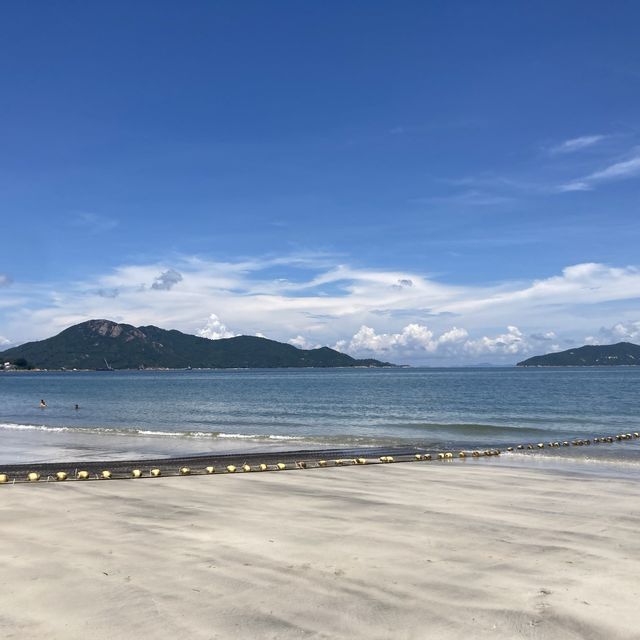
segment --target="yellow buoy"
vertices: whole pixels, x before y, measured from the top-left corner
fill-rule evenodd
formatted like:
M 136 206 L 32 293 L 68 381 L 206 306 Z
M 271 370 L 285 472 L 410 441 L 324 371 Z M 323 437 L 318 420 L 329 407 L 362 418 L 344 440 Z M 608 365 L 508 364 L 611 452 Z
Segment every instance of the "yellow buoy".
M 431 454 L 424 454 L 423 456 L 423 460 L 428 461 L 430 461 L 432 458 Z
M 438 453 L 438 459 L 443 459 L 445 458 L 445 454 L 443 453 Z
M 132 479 L 133 478 L 140 478 L 142 475 L 142 471 L 139 469 L 133 469 L 131 472 Z
M 29 481 L 34 482 L 38 481 L 40 478 L 40 474 L 36 472 L 31 472 L 29 473 L 28 473 L 27 477 Z
M 159 477 L 161 474 L 161 470 L 158 468 L 152 468 L 150 471 L 150 475 L 153 477 Z
M 242 467 L 243 471 L 246 472 L 250 472 L 251 470 L 251 469 L 250 465 L 246 464 L 245 463 Z
M 382 462 L 387 462 L 387 456 L 382 456 L 378 459 Z M 337 464 L 337 461 L 336 462 Z
M 226 468 L 228 473 L 233 473 L 236 471 L 236 467 L 233 465 L 228 465 Z
M 0 473 L 0 483 L 7 483 L 9 480 L 9 478 L 7 474 L 5 473 Z
M 544 443 L 538 443 L 537 446 L 539 448 L 543 448 L 545 447 Z
M 422 460 L 422 455 L 418 453 L 414 455 L 415 459 L 419 461 Z
M 446 452 L 445 455 L 445 459 L 452 459 L 453 457 L 453 453 L 449 452 Z
M 88 471 L 84 470 L 82 470 L 77 472 L 77 479 L 81 480 L 85 480 L 89 478 L 90 475 Z
M 103 470 L 101 473 L 101 477 L 104 479 L 109 479 L 113 476 L 112 475 L 111 471 L 107 470 Z
M 513 452 L 513 447 L 507 447 L 507 451 L 511 452 L 512 450 Z
M 284 470 L 286 469 L 286 465 L 283 463 L 277 463 L 277 468 L 280 470 Z
M 357 458 L 356 461 L 357 464 L 366 464 L 366 459 L 364 458 Z
M 334 462 L 335 465 L 340 466 L 344 464 L 344 460 L 340 459 L 336 459 Z M 383 461 L 386 462 L 388 461 L 386 457 L 385 458 Z M 382 458 L 381 459 L 382 461 Z
M 458 455 L 460 459 L 461 458 L 465 458 L 466 457 L 466 453 L 464 451 L 460 451 Z
M 327 465 L 327 461 L 325 460 L 319 460 L 318 463 L 319 466 L 322 467 L 326 467 Z
M 207 466 L 205 469 L 207 473 L 207 474 L 211 474 L 215 473 L 215 468 L 212 466 Z
M 259 465 L 260 471 L 267 471 L 268 469 L 268 468 L 267 464 L 263 463 L 262 463 Z
M 56 481 L 63 481 L 67 479 L 67 473 L 63 471 L 60 471 L 55 474 Z
M 298 468 L 302 468 L 303 469 L 307 468 L 307 463 L 304 461 L 299 461 L 301 462 L 297 462 L 296 465 Z
M 190 468 L 185 466 L 186 467 L 181 467 L 179 471 L 180 475 L 190 475 L 191 471 L 191 469 Z

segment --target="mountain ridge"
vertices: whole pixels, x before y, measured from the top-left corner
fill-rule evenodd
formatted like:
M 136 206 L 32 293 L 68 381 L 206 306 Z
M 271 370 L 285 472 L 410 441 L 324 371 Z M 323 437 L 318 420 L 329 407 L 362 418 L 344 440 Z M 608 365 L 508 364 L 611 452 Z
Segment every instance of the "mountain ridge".
M 104 319 L 95 319 L 74 325 L 47 339 L 27 343 L 0 352 L 0 362 L 13 362 L 20 360 L 28 366 L 41 369 L 123 369 L 156 368 L 180 369 L 189 368 L 262 368 L 299 367 L 371 367 L 394 366 L 388 363 L 372 359 L 359 360 L 328 347 L 306 350 L 287 344 L 255 336 L 240 336 L 215 340 L 183 333 L 175 329 L 167 330 L 151 325 L 137 327 Z
M 520 362 L 516 366 L 528 367 L 537 366 L 640 366 L 640 346 L 629 342 L 621 342 L 611 345 L 589 345 L 532 357 Z

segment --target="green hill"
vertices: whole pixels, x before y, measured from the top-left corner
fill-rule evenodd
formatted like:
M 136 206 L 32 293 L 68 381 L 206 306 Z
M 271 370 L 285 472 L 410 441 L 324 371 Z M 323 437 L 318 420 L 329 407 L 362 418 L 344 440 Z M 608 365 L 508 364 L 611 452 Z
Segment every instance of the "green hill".
M 243 368 L 393 366 L 376 360 L 358 360 L 327 347 L 309 350 L 303 350 L 290 345 L 259 337 L 241 336 L 226 339 L 212 340 L 152 326 L 135 327 L 106 320 L 91 320 L 73 326 L 48 339 L 27 343 L 0 353 L 0 363 L 22 361 L 33 367 L 43 369 L 102 369 L 107 362 L 112 369 L 163 368 Z
M 549 354 L 532 357 L 516 364 L 523 367 L 542 366 L 614 366 L 627 365 L 636 366 L 640 365 L 640 346 L 627 342 L 621 342 L 613 345 L 589 345 Z

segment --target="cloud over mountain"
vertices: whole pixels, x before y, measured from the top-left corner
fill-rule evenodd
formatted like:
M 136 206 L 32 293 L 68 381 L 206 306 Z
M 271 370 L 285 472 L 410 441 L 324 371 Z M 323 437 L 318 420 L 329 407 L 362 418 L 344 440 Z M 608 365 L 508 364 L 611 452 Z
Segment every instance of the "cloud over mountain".
M 175 260 L 173 268 L 162 264 L 125 265 L 95 278 L 66 285 L 32 286 L 19 282 L 0 290 L 0 315 L 3 334 L 12 336 L 14 342 L 41 338 L 83 320 L 104 316 L 135 325 L 156 324 L 215 339 L 241 334 L 260 335 L 302 346 L 333 345 L 355 355 L 381 355 L 403 362 L 424 363 L 436 358 L 461 363 L 487 355 L 500 362 L 510 362 L 515 356 L 583 343 L 585 336 L 636 338 L 637 325 L 612 322 L 610 306 L 615 303 L 618 318 L 631 316 L 640 295 L 640 271 L 636 266 L 616 267 L 598 263 L 570 265 L 554 276 L 531 281 L 504 281 L 484 286 L 447 283 L 425 273 L 373 269 L 333 263 L 329 256 L 293 255 L 286 258 L 257 258 L 233 263 L 210 261 L 188 256 Z M 281 268 L 288 273 L 287 279 L 278 276 Z M 598 327 L 613 326 L 606 335 Z

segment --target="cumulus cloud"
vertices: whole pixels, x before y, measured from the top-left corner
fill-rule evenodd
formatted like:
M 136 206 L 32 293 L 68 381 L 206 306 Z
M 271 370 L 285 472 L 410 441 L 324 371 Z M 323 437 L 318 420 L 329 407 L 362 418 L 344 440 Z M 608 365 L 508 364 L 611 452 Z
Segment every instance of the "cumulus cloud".
M 297 336 L 288 340 L 287 342 L 292 345 L 300 349 L 304 349 L 306 350 L 318 348 L 322 346 L 321 344 L 317 344 L 312 342 L 308 340 L 302 335 L 297 335 Z
M 598 134 L 596 135 L 587 135 L 569 139 L 557 145 L 550 148 L 549 151 L 552 154 L 564 154 L 573 153 L 585 149 L 594 145 L 605 139 L 606 136 Z
M 174 269 L 169 269 L 158 276 L 150 287 L 155 290 L 169 290 L 183 280 L 183 275 Z
M 522 332 L 517 326 L 508 326 L 506 332 L 493 337 L 485 336 L 475 340 L 470 340 L 465 343 L 464 347 L 466 351 L 477 355 L 494 354 L 521 354 L 529 351 L 530 346 Z
M 196 335 L 213 340 L 235 337 L 237 335 L 226 327 L 215 313 L 211 313 L 209 317 L 204 327 L 203 327 L 196 332 Z
M 636 155 L 630 159 L 612 164 L 605 168 L 573 181 L 567 183 L 560 186 L 559 190 L 563 192 L 580 191 L 585 191 L 592 190 L 597 184 L 614 180 L 626 179 L 640 176 L 640 155 Z
M 433 331 L 427 326 L 413 323 L 406 326 L 397 333 L 378 333 L 373 327 L 363 326 L 348 340 L 341 340 L 334 346 L 339 350 L 360 356 L 381 356 L 393 358 L 400 362 L 404 358 L 415 358 L 423 354 L 422 361 L 435 361 L 448 358 L 460 362 L 483 356 L 499 362 L 512 363 L 516 358 L 539 351 L 559 350 L 558 337 L 553 330 L 527 336 L 521 329 L 513 325 L 507 326 L 506 331 L 493 335 L 481 335 L 473 338 L 466 329 L 454 326 L 440 333 Z
M 464 329 L 453 327 L 437 336 L 427 326 L 415 323 L 410 323 L 397 333 L 377 333 L 374 328 L 364 325 L 357 331 L 349 341 L 342 341 L 337 344 L 340 350 L 351 352 L 358 354 L 364 353 L 383 354 L 394 352 L 400 353 L 420 351 L 428 353 L 433 353 L 442 348 L 463 345 L 468 337 L 468 332 Z
M 10 277 L 6 274 L 2 273 L 0 273 L 0 287 L 8 286 L 10 285 L 12 281 Z
M 620 322 L 610 327 L 601 327 L 597 336 L 589 336 L 584 340 L 589 344 L 608 344 L 620 342 L 631 342 L 640 343 L 640 321 Z

